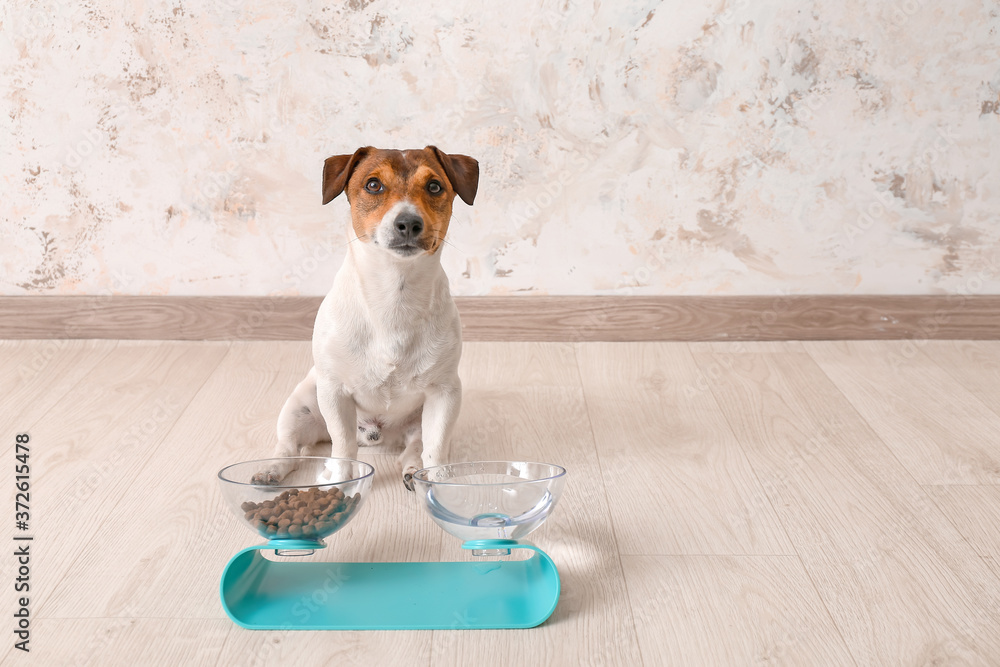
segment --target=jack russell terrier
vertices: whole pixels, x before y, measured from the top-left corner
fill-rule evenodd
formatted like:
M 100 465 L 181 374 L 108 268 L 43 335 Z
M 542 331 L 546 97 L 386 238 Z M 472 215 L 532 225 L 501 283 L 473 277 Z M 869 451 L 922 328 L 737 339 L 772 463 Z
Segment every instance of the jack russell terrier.
M 317 314 L 312 338 L 314 365 L 285 402 L 278 419 L 275 457 L 298 456 L 303 449 L 322 442 L 331 441 L 331 457 L 356 458 L 359 444 L 403 444 L 400 460 L 404 484 L 412 491 L 412 475 L 419 469 L 446 463 L 449 437 L 461 406 L 461 384 L 457 371 L 461 354 L 461 323 L 439 258 L 456 194 L 467 204 L 473 204 L 479 181 L 478 161 L 463 155 L 449 155 L 431 145 L 421 150 L 381 150 L 366 146 L 352 154 L 327 158 L 323 174 L 323 204 L 346 192 L 353 222 L 347 256 Z M 277 485 L 294 467 L 292 461 L 263 469 L 252 478 L 254 483 Z

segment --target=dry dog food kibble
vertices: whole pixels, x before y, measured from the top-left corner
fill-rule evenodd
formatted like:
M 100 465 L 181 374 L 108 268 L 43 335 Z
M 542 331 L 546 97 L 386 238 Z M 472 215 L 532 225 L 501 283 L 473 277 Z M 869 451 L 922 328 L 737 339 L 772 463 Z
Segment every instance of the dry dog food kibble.
M 258 531 L 262 536 L 281 539 L 322 537 L 335 531 L 350 517 L 361 497 L 360 492 L 348 497 L 338 488 L 333 487 L 326 490 L 313 488 L 302 491 L 295 489 L 287 490 L 270 500 L 266 500 L 258 504 L 250 501 L 244 502 L 241 506 L 245 513 L 245 517 Z

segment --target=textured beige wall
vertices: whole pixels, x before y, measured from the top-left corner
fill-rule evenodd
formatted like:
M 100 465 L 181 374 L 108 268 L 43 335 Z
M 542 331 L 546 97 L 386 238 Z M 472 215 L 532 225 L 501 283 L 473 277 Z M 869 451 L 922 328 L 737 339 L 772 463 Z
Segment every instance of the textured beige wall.
M 344 252 L 346 202 L 319 205 L 322 159 L 364 145 L 417 148 L 430 143 L 480 159 L 483 175 L 476 207 L 458 205 L 443 258 L 456 294 L 553 293 L 573 294 L 1000 293 L 1000 19 L 994 1 L 820 0 L 656 2 L 396 2 L 352 0 L 345 6 L 292 0 L 103 2 L 4 1 L 0 42 L 0 292 L 7 294 L 323 294 Z

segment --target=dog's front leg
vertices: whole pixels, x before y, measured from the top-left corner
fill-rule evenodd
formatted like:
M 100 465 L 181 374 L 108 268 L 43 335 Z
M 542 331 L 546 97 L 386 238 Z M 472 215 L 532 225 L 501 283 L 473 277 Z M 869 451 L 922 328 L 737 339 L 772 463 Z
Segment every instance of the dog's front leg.
M 297 467 L 292 457 L 301 456 L 305 448 L 328 439 L 317 401 L 317 390 L 316 371 L 313 367 L 307 375 L 296 387 L 283 406 L 277 422 L 277 440 L 272 461 L 251 477 L 251 483 L 262 485 L 277 485 Z
M 335 458 L 356 459 L 358 450 L 357 439 L 357 409 L 353 397 L 341 383 L 319 380 L 317 384 L 317 398 L 321 413 L 325 421 L 331 441 L 331 456 Z M 346 474 L 349 468 L 345 467 L 340 473 Z
M 445 386 L 440 384 L 427 389 L 422 411 L 421 426 L 423 446 L 422 459 L 424 467 L 441 465 L 447 462 L 449 453 L 448 448 L 452 429 L 458 417 L 461 405 L 461 381 L 456 377 L 453 384 Z M 408 489 L 412 490 L 412 481 L 404 478 L 404 482 Z

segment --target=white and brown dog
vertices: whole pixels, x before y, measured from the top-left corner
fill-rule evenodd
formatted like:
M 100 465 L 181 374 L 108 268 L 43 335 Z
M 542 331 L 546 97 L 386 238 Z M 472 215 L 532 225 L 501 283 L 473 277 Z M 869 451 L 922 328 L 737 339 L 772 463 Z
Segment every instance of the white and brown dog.
M 420 150 L 381 150 L 366 146 L 353 154 L 328 157 L 323 171 L 323 204 L 346 192 L 353 220 L 347 256 L 317 314 L 312 338 L 314 366 L 286 401 L 278 418 L 275 457 L 295 456 L 310 445 L 330 441 L 332 457 L 355 458 L 359 444 L 400 443 L 404 448 L 399 457 L 404 483 L 412 490 L 412 474 L 421 468 L 446 463 L 449 437 L 461 405 L 461 384 L 457 371 L 461 353 L 460 321 L 439 256 L 449 226 L 455 194 L 471 206 L 478 188 L 479 162 L 464 155 L 447 155 L 432 145 Z M 270 467 L 254 476 L 254 483 L 277 484 L 292 468 L 291 461 Z

